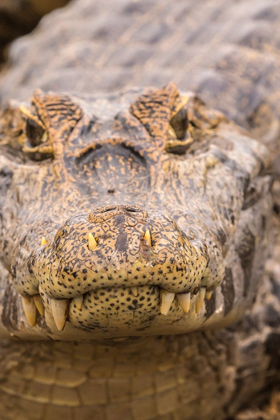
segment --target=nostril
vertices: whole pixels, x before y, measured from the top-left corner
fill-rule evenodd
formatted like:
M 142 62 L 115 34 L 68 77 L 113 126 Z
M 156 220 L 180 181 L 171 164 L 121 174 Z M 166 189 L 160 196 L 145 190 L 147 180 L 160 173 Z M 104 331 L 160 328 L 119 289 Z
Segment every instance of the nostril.
M 125 208 L 127 212 L 137 213 L 138 212 L 142 212 L 142 209 L 141 209 L 137 207 L 126 206 Z
M 114 206 L 110 206 L 110 207 L 105 208 L 100 212 L 102 213 L 106 213 L 114 210 L 117 208 Z

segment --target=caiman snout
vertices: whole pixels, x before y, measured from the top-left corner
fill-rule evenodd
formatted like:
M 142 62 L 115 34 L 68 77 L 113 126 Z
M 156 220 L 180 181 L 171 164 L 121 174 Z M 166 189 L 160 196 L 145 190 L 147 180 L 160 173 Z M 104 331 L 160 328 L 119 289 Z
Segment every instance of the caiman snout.
M 44 305 L 50 306 L 59 329 L 64 327 L 70 302 L 70 316 L 76 317 L 80 326 L 91 324 L 101 317 L 108 317 L 108 311 L 129 311 L 141 313 L 143 305 L 159 315 L 168 315 L 176 295 L 177 304 L 183 312 L 188 313 L 190 309 L 192 296 L 196 298 L 196 311 L 200 310 L 206 295 L 209 299 L 216 284 L 212 282 L 208 267 L 209 256 L 206 245 L 192 237 L 188 237 L 168 215 L 154 209 L 143 209 L 137 206 L 127 206 L 119 205 L 101 207 L 89 212 L 80 213 L 68 219 L 57 231 L 42 238 L 41 243 L 33 250 L 28 259 L 30 278 L 28 290 L 21 286 L 19 292 L 28 298 L 23 301 L 30 306 L 30 295 L 39 294 L 43 301 L 40 305 L 41 311 Z M 90 314 L 85 315 L 82 308 Z
M 59 298 L 71 298 L 89 291 L 109 287 L 135 287 L 143 285 L 156 285 L 170 292 L 179 293 L 190 292 L 200 286 L 200 281 L 207 265 L 207 251 L 205 246 L 189 239 L 170 217 L 160 212 L 152 210 L 146 211 L 138 207 L 118 206 L 100 207 L 93 212 L 79 214 L 67 220 L 58 230 L 53 238 L 46 238 L 44 244 L 32 255 L 30 267 L 40 286 L 50 297 Z

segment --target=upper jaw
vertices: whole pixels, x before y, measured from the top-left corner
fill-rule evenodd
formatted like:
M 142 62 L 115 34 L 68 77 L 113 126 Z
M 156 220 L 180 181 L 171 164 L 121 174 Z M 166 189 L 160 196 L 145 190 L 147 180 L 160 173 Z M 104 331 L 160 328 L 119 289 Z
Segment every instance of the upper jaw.
M 114 211 L 110 218 L 106 211 L 106 219 L 93 217 L 92 213 L 82 213 L 68 219 L 58 230 L 45 238 L 42 244 L 32 251 L 27 262 L 29 277 L 33 287 L 38 290 L 39 285 L 50 297 L 61 299 L 75 297 L 92 290 L 110 287 L 150 285 L 157 285 L 171 292 L 180 293 L 192 291 L 200 286 L 200 282 L 208 262 L 208 258 L 206 246 L 196 240 L 190 239 L 185 235 L 172 219 L 160 212 L 150 211 L 146 219 Z M 23 285 L 22 292 L 29 294 L 25 287 L 26 281 Z M 20 290 L 22 285 L 18 284 Z

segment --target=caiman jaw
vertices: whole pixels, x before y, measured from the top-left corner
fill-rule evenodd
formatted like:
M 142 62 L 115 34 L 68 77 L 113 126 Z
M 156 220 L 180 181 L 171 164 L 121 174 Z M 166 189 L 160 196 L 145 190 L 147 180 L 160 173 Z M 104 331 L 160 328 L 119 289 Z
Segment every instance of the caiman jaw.
M 64 329 L 67 319 L 75 324 L 73 321 L 74 314 L 82 315 L 82 311 L 92 293 L 88 293 L 69 300 L 70 299 L 55 299 L 47 298 L 42 292 L 42 296 L 38 294 L 30 297 L 26 297 L 22 296 L 22 302 L 25 315 L 30 326 L 34 327 L 36 324 L 38 315 L 43 316 L 45 312 L 45 304 L 51 312 L 58 330 L 61 331 Z M 199 314 L 203 306 L 205 298 L 209 300 L 213 291 L 207 292 L 206 288 L 202 287 L 194 293 L 188 292 L 189 293 L 176 294 L 154 286 L 152 293 L 156 294 L 156 300 L 158 300 L 158 311 L 159 315 L 167 316 L 172 306 L 179 307 L 182 312 L 186 314 L 189 314 L 191 307 L 191 302 L 194 307 L 195 313 Z M 138 294 L 138 287 L 132 287 L 125 290 L 120 288 L 122 295 L 125 291 L 127 295 L 132 297 L 130 299 L 133 303 L 136 296 L 141 298 L 141 294 Z M 111 289 L 101 289 L 102 293 L 110 295 L 112 291 Z M 206 296 L 208 292 L 211 295 Z M 143 290 L 144 286 L 140 289 Z M 157 292 L 154 291 L 158 288 Z
M 38 247 L 33 251 L 28 259 L 29 275 L 33 278 L 27 283 L 21 282 L 15 287 L 23 296 L 23 308 L 30 326 L 36 325 L 37 310 L 42 317 L 46 308 L 52 315 L 58 330 L 63 330 L 67 319 L 76 326 L 83 328 L 102 328 L 111 322 L 111 318 L 121 318 L 123 323 L 131 322 L 131 314 L 140 326 L 148 316 L 174 316 L 174 311 L 181 316 L 190 312 L 191 306 L 197 314 L 201 311 L 205 297 L 210 298 L 213 290 L 222 280 L 222 274 L 218 279 L 209 273 L 208 264 L 209 259 L 206 246 L 195 239 L 187 236 L 169 216 L 155 210 L 143 211 L 140 207 L 113 206 L 98 208 L 93 212 L 79 214 L 67 220 L 56 233 L 42 238 Z

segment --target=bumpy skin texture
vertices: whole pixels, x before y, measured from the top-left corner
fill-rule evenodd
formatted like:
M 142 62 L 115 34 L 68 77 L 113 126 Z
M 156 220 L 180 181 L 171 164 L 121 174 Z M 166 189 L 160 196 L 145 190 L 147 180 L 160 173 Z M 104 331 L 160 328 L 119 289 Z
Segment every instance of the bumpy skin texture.
M 270 177 L 264 174 L 268 159 L 267 150 L 219 113 L 208 108 L 192 95 L 180 96 L 174 84 L 169 84 L 166 88 L 130 91 L 126 94 L 97 97 L 37 93 L 29 110 L 8 109 L 2 115 L 1 156 L 2 191 L 1 261 L 4 265 L 1 284 L 1 336 L 33 339 L 54 338 L 62 340 L 102 339 L 109 344 L 66 343 L 2 343 L 1 406 L 4 419 L 51 418 L 67 415 L 73 418 L 146 419 L 152 418 L 209 419 L 225 418 L 266 385 L 267 369 L 271 368 L 271 358 L 266 355 L 266 343 L 273 332 L 266 325 L 263 303 L 270 295 L 267 282 L 259 292 L 250 313 L 262 330 L 250 327 L 250 338 L 246 322 L 232 331 L 222 330 L 222 326 L 237 319 L 255 298 L 262 273 L 271 212 Z M 83 307 L 78 311 L 72 298 L 65 330 L 59 333 L 53 319 L 50 300 L 74 297 L 84 292 Z M 159 288 L 177 293 L 192 290 L 191 311 L 185 315 L 175 298 L 167 315 L 160 315 Z M 173 121 L 171 109 L 178 111 L 174 103 L 183 104 L 188 147 L 184 154 L 178 154 L 178 141 L 171 137 L 169 124 Z M 40 294 L 45 307 L 44 317 L 37 314 L 37 326 L 29 327 L 23 314 L 18 293 L 28 296 Z M 215 288 L 212 296 L 196 314 L 195 286 Z M 206 325 L 218 327 L 221 331 L 139 339 L 129 337 L 188 332 Z M 39 127 L 34 121 L 40 116 L 47 133 L 42 144 L 38 140 Z M 152 254 L 161 255 L 161 240 L 165 251 L 163 261 L 152 258 L 153 276 L 146 265 Z M 89 230 L 97 238 L 97 247 L 90 252 L 87 237 Z M 151 244 L 144 243 L 143 238 L 147 225 L 151 233 Z M 134 189 L 129 189 L 130 169 L 137 168 L 133 179 Z M 175 269 L 170 280 L 166 258 Z M 129 287 L 138 285 L 138 295 L 134 297 Z M 189 270 L 180 264 L 183 257 Z M 47 243 L 39 245 L 43 235 Z M 120 337 L 123 343 L 114 342 Z M 104 206 L 96 208 L 96 202 Z
M 99 99 L 36 93 L 29 110 L 24 109 L 19 117 L 17 110 L 3 113 L 3 121 L 1 169 L 10 182 L 3 200 L 0 249 L 2 262 L 10 273 L 10 285 L 31 303 L 29 298 L 40 293 L 46 312 L 41 328 L 49 335 L 57 331 L 51 327 L 52 306 L 60 299 L 70 303 L 68 328 L 77 327 L 90 339 L 184 333 L 202 326 L 220 326 L 240 316 L 256 296 L 260 274 L 263 268 L 267 232 L 271 215 L 270 177 L 265 174 L 269 163 L 268 150 L 232 124 L 221 114 L 207 108 L 192 94 L 181 96 L 173 83 L 162 89 L 147 89 L 141 94 L 129 94 L 121 96 L 123 111 L 119 105 L 120 96 L 109 97 L 103 107 L 111 106 L 111 113 L 98 109 Z M 174 301 L 164 315 L 159 309 L 165 292 Z M 179 298 L 190 293 L 190 311 L 184 315 Z M 23 163 L 13 161 L 10 156 L 14 148 L 20 147 L 19 140 L 23 145 L 19 158 Z M 214 292 L 210 300 L 203 306 L 205 292 Z M 61 339 L 71 339 L 67 329 L 61 333 Z M 180 141 L 175 135 L 183 126 L 185 130 Z M 83 296 L 83 303 L 79 309 L 74 299 Z M 89 246 L 89 233 L 95 240 L 95 249 Z M 3 316 L 3 327 L 9 330 L 10 322 Z M 18 136 L 19 125 L 25 127 L 22 136 Z M 25 179 L 25 188 L 20 188 L 20 179 Z M 8 302 L 4 302 L 3 312 L 7 311 Z M 149 231 L 149 242 L 144 236 Z M 138 288 L 134 296 L 132 287 Z
M 112 3 L 108 7 L 113 14 L 100 19 L 103 3 L 77 2 L 63 14 L 47 18 L 37 38 L 24 39 L 14 46 L 10 68 L 2 77 L 1 98 L 20 97 L 31 114 L 30 127 L 35 116 L 37 126 L 28 129 L 16 102 L 2 115 L 1 142 L 1 177 L 3 220 L 1 263 L 1 335 L 37 340 L 49 337 L 63 339 L 104 338 L 108 343 L 1 342 L 0 406 L 3 419 L 55 419 L 64 415 L 74 419 L 222 419 L 231 416 L 269 383 L 277 380 L 279 333 L 279 266 L 270 259 L 268 274 L 255 297 L 268 245 L 270 203 L 269 180 L 264 170 L 268 162 L 265 149 L 220 114 L 205 107 L 191 95 L 183 107 L 189 117 L 183 146 L 181 136 L 182 126 L 172 131 L 168 125 L 178 113 L 174 86 L 164 90 L 146 92 L 134 90 L 121 95 L 35 94 L 33 106 L 26 99 L 36 87 L 58 90 L 96 91 L 97 87 L 110 89 L 126 84 L 163 84 L 174 78 L 181 87 L 197 86 L 216 108 L 222 109 L 267 142 L 271 150 L 276 150 L 278 130 L 277 114 L 279 80 L 277 74 L 277 2 L 260 2 L 255 10 L 250 2 L 204 2 L 195 7 L 183 1 L 170 8 L 170 2 Z M 105 240 L 145 250 L 144 236 L 147 222 L 160 245 L 165 232 L 172 252 L 179 235 L 183 240 L 183 255 L 199 242 L 201 261 L 206 259 L 221 270 L 222 283 L 197 314 L 195 308 L 197 296 L 192 290 L 192 311 L 184 316 L 176 297 L 167 316 L 160 315 L 158 294 L 153 318 L 147 319 L 141 311 L 140 300 L 144 296 L 145 305 L 151 304 L 139 279 L 124 277 L 128 286 L 140 285 L 138 300 L 126 289 L 130 301 L 122 301 L 126 310 L 123 317 L 135 314 L 130 325 L 117 321 L 115 316 L 96 314 L 116 297 L 116 284 L 102 302 L 89 309 L 83 308 L 79 317 L 73 303 L 64 331 L 58 332 L 52 317 L 50 298 L 71 297 L 70 292 L 96 295 L 94 279 L 109 284 L 109 277 L 86 276 L 85 286 L 78 285 L 72 266 L 61 280 L 58 267 L 68 255 L 63 251 L 75 248 L 75 261 L 82 265 L 89 229 L 95 234 L 102 232 L 104 243 L 98 242 L 90 261 L 94 265 L 101 246 L 105 250 Z M 37 315 L 37 327 L 29 327 L 23 314 L 19 293 L 36 294 L 39 288 L 46 308 L 44 317 Z M 165 333 L 188 331 L 212 324 L 218 326 L 218 331 L 195 332 L 184 335 L 138 338 L 119 343 L 108 338 L 138 334 L 133 321 L 146 326 L 141 335 Z M 137 57 L 130 59 L 131 70 L 125 70 L 125 56 L 140 48 L 146 49 L 150 59 L 144 69 L 137 65 Z M 162 285 L 177 293 L 189 290 L 191 275 L 182 285 L 167 283 L 164 272 L 153 278 L 157 287 Z M 222 323 L 235 320 L 237 307 L 249 309 L 240 322 L 230 329 L 221 329 Z M 153 22 L 153 28 L 172 28 L 155 37 L 155 49 L 147 39 L 149 22 Z M 209 258 L 203 247 L 211 235 L 222 259 L 218 262 L 212 252 Z M 109 211 L 111 218 L 105 221 L 96 208 L 104 204 L 118 207 Z M 55 267 L 53 279 L 43 274 L 41 268 L 50 259 Z M 117 232 L 111 239 L 103 235 L 107 222 Z M 42 148 L 39 144 L 42 133 L 38 128 L 38 116 L 47 134 Z M 137 242 L 117 241 L 123 232 L 125 237 L 138 236 Z M 147 37 L 134 47 L 133 42 L 137 33 Z M 126 181 L 132 170 L 136 177 L 136 184 Z M 109 65 L 115 50 L 118 67 Z M 247 37 L 235 29 L 239 26 L 253 36 Z M 247 47 L 224 45 L 220 39 Z M 98 25 L 108 26 L 110 31 L 98 30 Z M 39 246 L 42 236 L 46 237 L 46 246 Z M 113 262 L 118 264 L 120 255 L 115 252 Z M 110 161 L 112 149 L 118 158 Z M 162 231 L 162 209 L 166 226 Z M 53 252 L 57 233 L 58 250 Z M 259 42 L 253 42 L 255 29 Z M 267 30 L 272 31 L 273 37 L 266 37 Z M 181 47 L 187 37 L 188 48 Z M 176 223 L 170 231 L 171 217 Z M 199 276 L 199 286 L 206 279 Z M 213 249 L 207 242 L 207 252 Z M 88 41 L 93 30 L 93 41 Z M 94 56 L 95 47 L 99 61 Z

